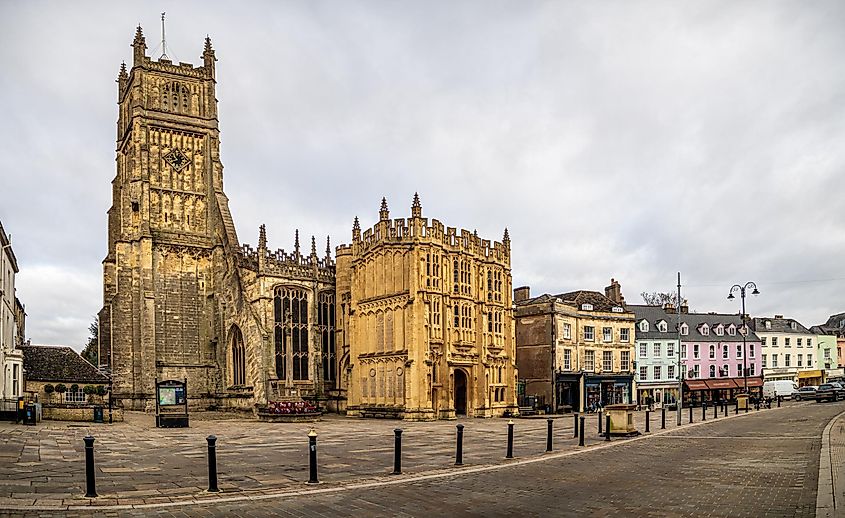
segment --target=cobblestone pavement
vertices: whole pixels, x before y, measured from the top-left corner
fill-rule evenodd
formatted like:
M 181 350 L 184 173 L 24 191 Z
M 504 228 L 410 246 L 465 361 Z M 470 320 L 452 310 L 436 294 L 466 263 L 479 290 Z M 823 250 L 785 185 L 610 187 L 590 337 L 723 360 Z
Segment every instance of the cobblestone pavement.
M 60 509 L 87 503 L 82 495 L 81 437 L 90 431 L 98 437 L 98 490 L 103 497 L 94 501 L 97 505 L 114 504 L 126 506 L 99 508 L 103 515 L 225 516 L 229 515 L 336 516 L 510 515 L 765 516 L 812 516 L 815 512 L 821 432 L 832 417 L 845 410 L 845 404 L 798 404 L 715 421 L 710 410 L 707 423 L 674 429 L 674 419 L 667 419 L 668 430 L 659 434 L 659 413 L 652 421 L 652 434 L 639 439 L 612 442 L 609 448 L 596 436 L 596 416 L 589 417 L 588 449 L 579 449 L 572 435 L 572 417 L 556 419 L 555 454 L 544 454 L 546 419 L 516 420 L 515 461 L 504 462 L 505 420 L 465 420 L 465 461 L 471 467 L 454 469 L 454 422 L 418 423 L 329 418 L 318 424 L 321 485 L 307 487 L 307 455 L 304 438 L 308 425 L 276 425 L 239 421 L 198 421 L 189 430 L 156 430 L 134 415 L 127 424 L 96 428 L 47 425 L 33 429 L 0 424 L 0 507 L 25 506 Z M 212 431 L 220 438 L 219 457 L 222 495 L 205 494 L 204 436 Z M 404 428 L 403 475 L 392 477 L 392 427 Z M 693 414 L 697 423 L 701 417 L 700 409 Z M 637 414 L 641 430 L 644 415 Z

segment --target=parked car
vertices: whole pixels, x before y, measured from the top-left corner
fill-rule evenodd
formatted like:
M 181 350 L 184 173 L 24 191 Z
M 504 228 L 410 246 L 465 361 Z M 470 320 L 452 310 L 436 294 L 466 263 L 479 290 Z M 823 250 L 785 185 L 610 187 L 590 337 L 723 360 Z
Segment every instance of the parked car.
M 793 393 L 798 391 L 798 386 L 794 381 L 788 380 L 772 380 L 764 382 L 763 387 L 763 397 L 769 397 L 773 398 L 779 396 L 788 399 L 792 397 Z
M 839 398 L 841 399 L 845 399 L 845 385 L 841 382 L 836 382 L 830 381 L 828 383 L 837 387 L 838 389 Z
M 806 400 L 810 400 L 815 399 L 816 392 L 819 387 L 809 385 L 808 386 L 800 387 L 798 391 L 793 394 L 793 399 L 797 401 Z
M 838 401 L 839 399 L 841 387 L 836 384 L 830 383 L 826 383 L 819 386 L 816 392 L 815 397 L 816 402 L 820 402 L 825 400 L 832 401 Z

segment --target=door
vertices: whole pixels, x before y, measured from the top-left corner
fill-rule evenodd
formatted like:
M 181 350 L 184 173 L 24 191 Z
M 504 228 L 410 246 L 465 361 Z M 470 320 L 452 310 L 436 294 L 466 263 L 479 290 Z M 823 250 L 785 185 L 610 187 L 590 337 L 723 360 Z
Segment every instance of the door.
M 454 403 L 455 413 L 458 415 L 467 415 L 467 378 L 465 372 L 459 368 L 454 371 Z

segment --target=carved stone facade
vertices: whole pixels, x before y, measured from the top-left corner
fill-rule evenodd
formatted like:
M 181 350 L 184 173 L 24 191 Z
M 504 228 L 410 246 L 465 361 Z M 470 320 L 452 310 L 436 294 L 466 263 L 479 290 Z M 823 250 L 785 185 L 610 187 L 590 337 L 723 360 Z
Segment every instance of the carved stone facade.
M 215 54 L 207 37 L 201 66 L 147 58 L 145 39 L 139 26 L 132 45 L 134 58 L 130 71 L 122 64 L 118 78 L 117 171 L 113 183 L 113 204 L 108 213 L 108 254 L 104 262 L 104 306 L 100 313 L 100 358 L 113 372 L 114 394 L 129 409 L 152 409 L 155 379 L 187 379 L 190 405 L 195 408 L 229 408 L 256 409 L 271 400 L 306 397 L 327 398 L 336 384 L 336 368 L 326 368 L 333 363 L 334 265 L 329 253 L 319 259 L 313 237 L 311 254 L 300 255 L 298 239 L 293 253 L 268 252 L 263 225 L 256 251 L 239 243 L 224 191 L 215 92 Z
M 480 239 L 476 233 L 444 227 L 439 221 L 423 218 L 419 198 L 415 195 L 409 219 L 390 219 L 386 201 L 382 200 L 379 223 L 362 233 L 356 217 L 351 243 L 337 248 L 338 338 L 342 348 L 340 365 L 343 387 L 348 389 L 348 415 L 393 416 L 417 420 L 452 418 L 458 415 L 488 417 L 516 411 L 515 347 L 511 295 L 510 242 L 506 231 L 502 243 Z

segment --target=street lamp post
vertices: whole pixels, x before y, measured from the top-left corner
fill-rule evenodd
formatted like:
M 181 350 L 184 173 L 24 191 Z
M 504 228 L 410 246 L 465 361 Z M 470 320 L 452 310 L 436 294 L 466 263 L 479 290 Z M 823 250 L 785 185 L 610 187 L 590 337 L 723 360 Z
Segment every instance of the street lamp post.
M 736 284 L 731 287 L 727 299 L 734 300 L 734 291 L 739 291 L 741 296 L 742 310 L 741 317 L 743 328 L 741 332 L 743 339 L 743 371 L 744 393 L 748 395 L 747 376 L 747 338 L 748 326 L 745 306 L 746 290 L 750 288 L 754 290 L 750 293 L 753 295 L 759 295 L 759 292 L 755 283 L 750 281 L 743 285 Z

